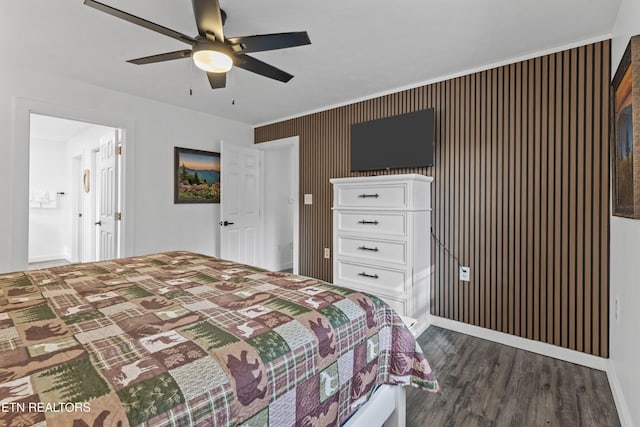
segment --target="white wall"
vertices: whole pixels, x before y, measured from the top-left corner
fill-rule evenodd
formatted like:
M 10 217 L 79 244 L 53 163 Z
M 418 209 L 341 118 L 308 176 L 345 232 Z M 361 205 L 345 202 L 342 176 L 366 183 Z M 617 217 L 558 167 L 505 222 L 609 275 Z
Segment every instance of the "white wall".
M 640 220 L 632 220 L 611 216 L 610 255 L 610 311 L 611 315 L 610 328 L 610 357 L 614 375 L 612 383 L 614 394 L 618 394 L 619 411 L 622 419 L 629 425 L 640 426 L 640 407 L 637 403 L 640 395 L 640 341 L 640 295 Z M 614 74 L 630 38 L 633 35 L 640 34 L 640 0 L 623 0 L 613 29 L 612 52 L 612 75 Z M 616 320 L 616 301 L 618 301 L 618 318 Z
M 78 82 L 4 64 L 0 69 L 0 164 L 0 198 L 5 204 L 5 209 L 0 210 L 0 272 L 26 269 L 28 238 L 28 111 L 125 128 L 127 141 L 125 148 L 125 178 L 130 185 L 125 190 L 125 255 L 141 254 L 178 249 L 183 249 L 216 255 L 219 250 L 219 205 L 173 205 L 173 147 L 178 146 L 215 151 L 219 150 L 219 140 L 250 145 L 253 141 L 253 129 L 249 125 Z
M 29 262 L 35 262 L 59 259 L 69 259 L 71 251 L 70 227 L 71 205 L 68 174 L 70 162 L 66 156 L 66 143 L 62 142 L 33 139 L 31 143 L 30 157 L 29 192 L 32 199 L 37 192 L 48 192 L 50 198 L 57 199 L 55 203 L 47 203 L 41 204 L 30 201 L 29 216 Z M 59 192 L 64 192 L 65 195 L 55 195 Z
M 293 267 L 293 202 L 293 169 L 292 160 L 293 146 L 265 150 L 264 155 L 264 252 L 263 261 L 265 268 L 277 271 Z

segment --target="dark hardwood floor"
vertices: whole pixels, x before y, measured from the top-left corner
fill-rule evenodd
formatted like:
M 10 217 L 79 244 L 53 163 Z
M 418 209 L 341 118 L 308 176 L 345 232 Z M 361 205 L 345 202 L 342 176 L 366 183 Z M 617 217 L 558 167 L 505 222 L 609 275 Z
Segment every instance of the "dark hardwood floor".
M 562 427 L 579 426 L 591 426 L 604 427 L 620 425 L 606 373 L 500 344 L 432 326 L 425 331 L 418 339 L 439 381 L 442 391 L 439 395 L 411 388 L 407 389 L 407 427 L 474 426 L 558 426 Z

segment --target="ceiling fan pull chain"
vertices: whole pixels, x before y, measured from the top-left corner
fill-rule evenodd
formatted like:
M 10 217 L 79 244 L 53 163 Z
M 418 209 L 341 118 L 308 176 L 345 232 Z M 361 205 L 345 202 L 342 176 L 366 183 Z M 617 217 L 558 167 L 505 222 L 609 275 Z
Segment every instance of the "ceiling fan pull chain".
M 191 97 L 193 95 L 192 84 L 193 66 L 193 61 L 188 61 L 190 62 L 189 77 L 189 93 Z
M 235 72 L 232 70 L 228 73 L 231 78 L 232 96 L 232 100 L 231 105 L 234 106 L 235 104 Z

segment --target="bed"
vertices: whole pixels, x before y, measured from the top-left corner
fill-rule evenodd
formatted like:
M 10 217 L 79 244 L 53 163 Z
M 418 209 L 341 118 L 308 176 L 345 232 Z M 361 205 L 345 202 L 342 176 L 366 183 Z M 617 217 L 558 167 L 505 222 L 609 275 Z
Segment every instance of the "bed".
M 174 426 L 202 425 L 281 426 L 295 425 L 312 426 L 340 425 L 350 420 L 372 395 L 398 394 L 399 386 L 411 385 L 435 392 L 439 386 L 418 344 L 397 315 L 379 298 L 306 277 L 272 272 L 189 252 L 171 252 L 144 256 L 0 275 L 0 426 L 125 426 L 129 425 Z M 382 397 L 378 407 L 390 399 Z

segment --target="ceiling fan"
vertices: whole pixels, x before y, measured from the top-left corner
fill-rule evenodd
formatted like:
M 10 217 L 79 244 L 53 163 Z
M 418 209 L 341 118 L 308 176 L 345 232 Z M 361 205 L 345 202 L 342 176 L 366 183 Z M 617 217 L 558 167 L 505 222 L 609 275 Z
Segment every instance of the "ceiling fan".
M 260 75 L 286 83 L 293 78 L 293 75 L 246 54 L 311 44 L 307 32 L 292 32 L 225 38 L 222 30 L 226 19 L 226 13 L 219 7 L 219 0 L 192 0 L 198 35 L 191 37 L 168 28 L 93 0 L 84 0 L 84 4 L 116 17 L 191 45 L 191 49 L 187 49 L 134 59 L 126 62 L 140 65 L 186 58 L 192 58 L 196 66 L 206 72 L 212 89 L 224 88 L 226 84 L 226 72 L 235 66 Z

